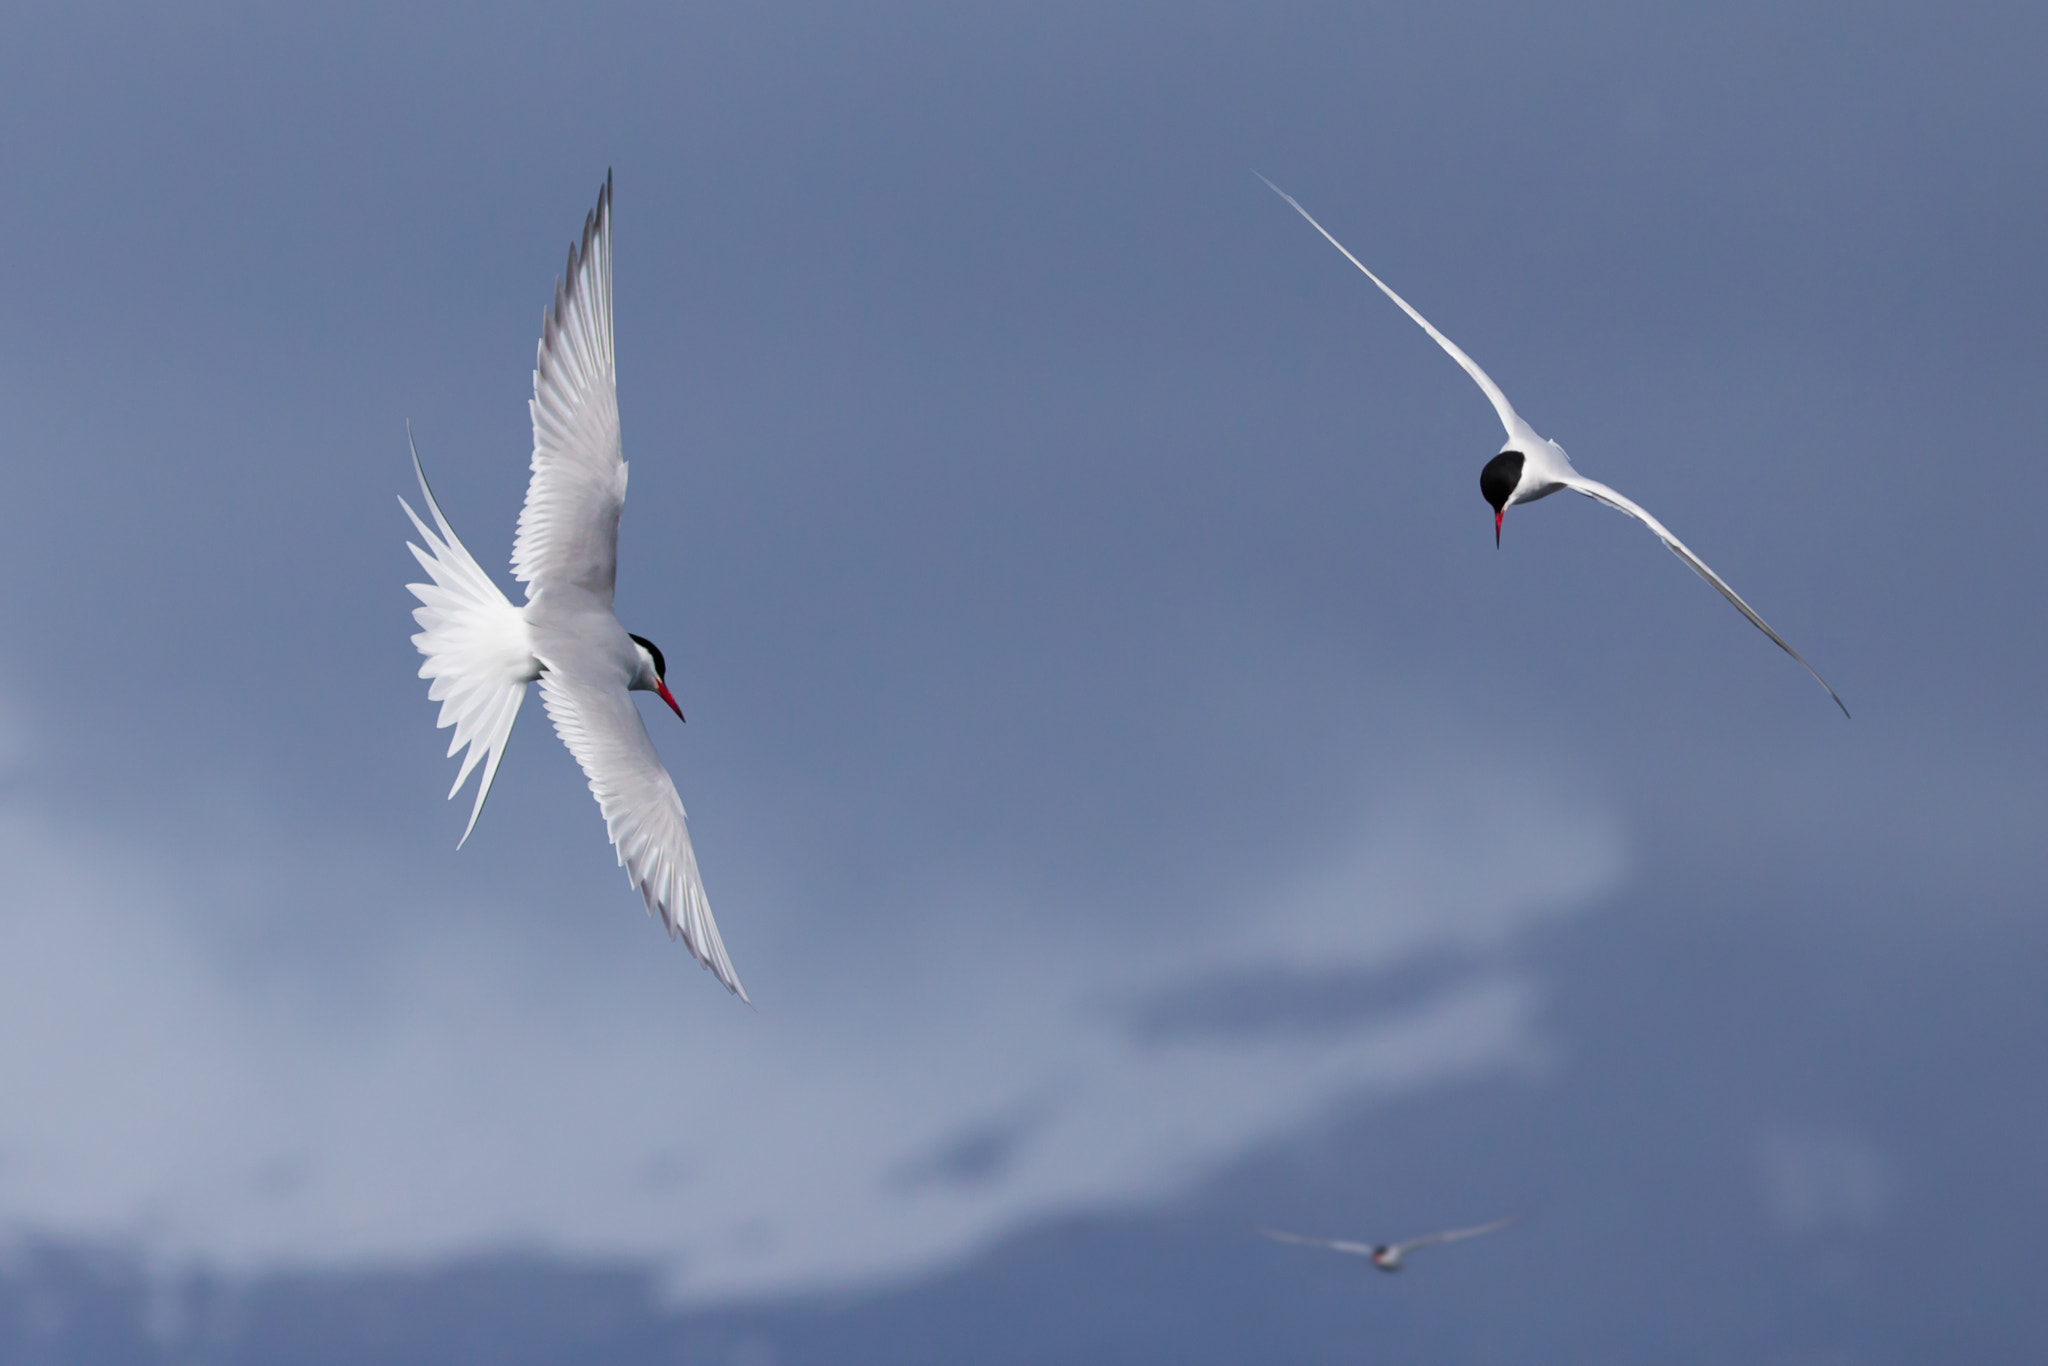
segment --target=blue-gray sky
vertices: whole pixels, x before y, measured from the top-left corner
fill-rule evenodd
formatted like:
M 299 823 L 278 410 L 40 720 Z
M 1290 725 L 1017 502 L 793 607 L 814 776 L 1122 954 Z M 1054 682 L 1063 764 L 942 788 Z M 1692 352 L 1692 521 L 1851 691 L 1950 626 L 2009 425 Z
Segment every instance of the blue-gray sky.
M 2039 950 L 2044 665 L 2036 407 L 2048 310 L 2045 21 L 2029 6 L 1054 6 L 339 10 L 26 8 L 0 57 L 0 233 L 16 260 L 0 387 L 9 417 L 0 547 L 0 1224 L 237 1268 L 408 1263 L 514 1245 L 650 1260 L 685 1302 L 914 1283 L 1045 1219 L 1169 1208 L 1345 1115 L 1436 1094 L 1591 1094 L 1681 1022 L 1657 1009 L 1622 1043 L 1639 968 L 1601 943 L 1739 953 L 1746 991 L 1854 994 L 1928 954 L 1990 972 Z M 456 527 L 487 567 L 504 565 L 530 443 L 525 404 L 541 306 L 607 166 L 616 168 L 619 394 L 633 482 L 621 542 L 620 615 L 665 648 L 689 727 L 648 717 L 682 791 L 727 944 L 762 1009 L 738 1007 L 641 913 L 571 762 L 532 708 L 469 847 L 409 637 L 406 421 Z M 1950 1195 L 1937 1131 L 1996 1134 L 1968 1170 L 1987 1192 L 2034 1162 L 2048 1106 L 2000 1072 L 1961 1089 L 1918 1059 L 1886 1086 L 1732 1102 L 1716 1076 L 1779 1055 L 1814 1077 L 1871 1066 L 1860 1034 L 1699 986 L 1673 992 L 1711 1012 L 1803 1022 L 1766 1051 L 1688 1016 L 1663 1101 L 1725 1128 L 1753 1239 L 1894 1238 Z M 1838 687 L 1854 722 L 1637 526 L 1576 498 L 1514 510 L 1497 551 L 1475 481 L 1499 428 L 1467 377 L 1252 176 L 1271 175 L 1490 371 L 1532 423 L 1687 539 Z M 1908 993 L 1914 1037 L 1937 1059 L 2029 1056 L 2043 1027 Z M 1327 1220 L 1489 1218 L 1440 1163 L 1427 1201 L 1349 1176 Z M 1525 1174 L 1614 1172 L 1663 1129 L 1616 1120 L 1513 1162 Z

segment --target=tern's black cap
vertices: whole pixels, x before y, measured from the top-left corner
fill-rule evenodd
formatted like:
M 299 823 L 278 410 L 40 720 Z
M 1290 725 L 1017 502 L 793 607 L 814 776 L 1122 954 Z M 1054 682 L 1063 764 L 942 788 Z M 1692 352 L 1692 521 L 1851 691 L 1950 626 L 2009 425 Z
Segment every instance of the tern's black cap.
M 1520 482 L 1525 458 L 1521 452 L 1509 450 L 1499 453 L 1483 467 L 1480 477 L 1480 488 L 1485 499 L 1497 512 L 1502 511 Z
M 650 641 L 640 635 L 630 635 L 630 639 L 646 649 L 653 658 L 657 677 L 665 680 L 666 675 L 665 660 L 661 650 Z

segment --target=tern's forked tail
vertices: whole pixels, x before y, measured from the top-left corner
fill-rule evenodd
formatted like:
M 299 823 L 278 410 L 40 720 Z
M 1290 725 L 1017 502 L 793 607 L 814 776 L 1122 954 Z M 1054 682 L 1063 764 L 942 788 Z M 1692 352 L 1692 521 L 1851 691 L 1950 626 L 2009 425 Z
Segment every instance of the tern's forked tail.
M 408 584 L 408 589 L 423 604 L 412 613 L 421 630 L 411 640 L 426 658 L 418 674 L 430 680 L 429 698 L 442 704 L 437 727 L 454 727 L 449 756 L 468 748 L 450 795 L 451 800 L 481 760 L 485 764 L 463 842 L 473 830 L 494 779 L 529 683 L 539 675 L 525 616 L 483 571 L 454 533 L 427 484 L 415 448 L 413 459 L 422 494 L 436 526 L 430 529 L 401 497 L 399 501 L 427 547 L 407 545 L 433 582 Z

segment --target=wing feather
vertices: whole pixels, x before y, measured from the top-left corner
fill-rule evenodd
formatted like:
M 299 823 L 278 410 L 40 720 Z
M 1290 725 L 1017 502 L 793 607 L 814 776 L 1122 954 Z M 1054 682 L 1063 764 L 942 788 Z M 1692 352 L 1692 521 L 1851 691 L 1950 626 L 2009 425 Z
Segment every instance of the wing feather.
M 587 216 L 580 243 L 572 245 L 551 305 L 546 311 L 534 369 L 534 396 L 530 404 L 534 443 L 529 488 L 519 519 L 512 561 L 516 577 L 526 584 L 529 600 L 544 591 L 579 591 L 611 606 L 616 570 L 618 528 L 627 481 L 627 467 L 622 457 L 614 359 L 611 253 L 611 181 L 609 173 L 595 209 Z
M 560 737 L 584 771 L 622 865 L 654 915 L 733 993 L 748 1000 L 728 957 L 706 897 L 688 831 L 686 814 L 673 782 L 653 746 L 637 708 L 617 680 L 587 677 L 550 666 L 540 677 L 543 703 Z
M 1466 371 L 1490 401 L 1509 436 L 1517 436 L 1520 419 L 1502 390 L 1465 352 L 1440 332 L 1412 306 L 1368 269 L 1294 199 L 1260 174 L 1260 179 L 1298 213 L 1431 337 Z
M 1454 1242 L 1494 1232 L 1517 1222 L 1524 1216 L 1516 1214 L 1479 1226 L 1448 1230 L 1417 1237 L 1398 1244 L 1394 1250 L 1399 1254 L 1420 1247 Z
M 1655 518 L 1639 505 L 1604 484 L 1575 474 L 1565 485 L 1572 490 L 1634 518 L 1646 526 L 1683 562 L 1712 586 L 1759 630 L 1804 668 L 1827 692 L 1847 718 L 1851 713 L 1829 684 L 1717 574 Z
M 1311 1237 L 1255 1226 L 1255 1231 L 1263 1236 L 1277 1241 L 1335 1251 L 1351 1255 L 1371 1257 L 1376 1250 L 1372 1245 L 1355 1242 Z

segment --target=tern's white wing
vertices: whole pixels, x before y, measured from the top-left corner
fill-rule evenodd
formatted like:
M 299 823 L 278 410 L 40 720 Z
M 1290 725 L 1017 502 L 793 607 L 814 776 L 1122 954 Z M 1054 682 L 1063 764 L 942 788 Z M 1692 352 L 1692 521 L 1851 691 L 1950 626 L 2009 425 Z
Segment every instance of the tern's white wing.
M 680 935 L 691 952 L 743 1001 L 747 998 L 723 946 L 702 884 L 679 795 L 651 742 L 637 708 L 616 679 L 596 679 L 551 660 L 540 678 L 543 701 L 561 739 L 583 768 L 628 878 L 644 897 L 649 913 L 659 917 L 672 935 Z
M 1420 1247 L 1457 1241 L 1494 1232 L 1518 1221 L 1522 1215 L 1512 1215 L 1484 1225 L 1446 1231 L 1420 1236 L 1394 1245 L 1393 1252 L 1398 1255 Z
M 451 528 L 427 484 L 415 448 L 413 460 L 424 500 L 439 530 L 436 535 L 401 497 L 400 503 L 427 546 L 407 545 L 434 582 L 407 586 L 423 605 L 412 613 L 422 630 L 411 638 L 426 660 L 418 674 L 431 680 L 429 698 L 443 703 L 436 727 L 455 727 L 448 755 L 469 747 L 449 796 L 452 800 L 481 759 L 487 757 L 471 816 L 458 847 L 473 830 L 497 772 L 507 740 L 537 665 L 524 615 L 482 570 Z
M 1659 537 L 1672 552 L 1719 592 L 1756 627 L 1815 678 L 1847 717 L 1848 709 L 1836 693 L 1800 655 L 1762 619 L 1730 586 L 1655 518 L 1639 505 L 1605 485 L 1574 473 L 1565 482 L 1568 488 L 1637 519 Z
M 1277 1241 L 1325 1249 L 1353 1255 L 1372 1257 L 1377 1249 L 1371 1245 L 1356 1242 L 1309 1237 L 1256 1226 L 1255 1231 L 1264 1236 Z
M 1509 437 L 1517 436 L 1519 419 L 1504 393 L 1472 359 L 1439 331 L 1415 309 L 1360 262 L 1291 196 L 1260 175 L 1262 181 L 1293 208 L 1414 321 L 1426 331 L 1474 380 L 1491 402 Z
M 627 481 L 627 467 L 622 457 L 614 361 L 610 229 L 611 184 L 609 174 L 595 210 L 587 217 L 580 244 L 571 246 L 566 269 L 545 317 L 534 373 L 534 396 L 530 405 L 534 442 L 529 489 L 519 518 L 512 563 L 531 600 L 544 591 L 579 591 L 611 606 L 616 568 L 618 527 Z

